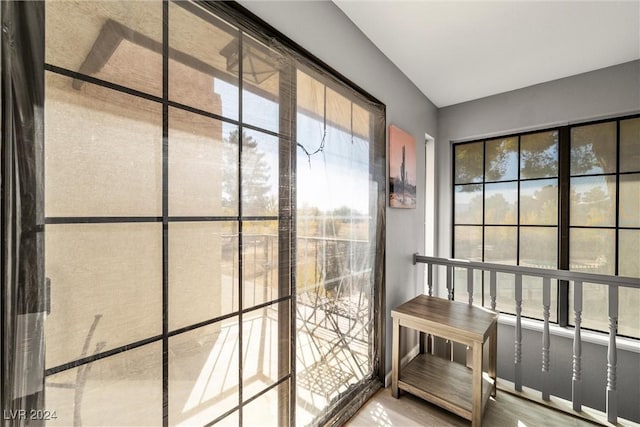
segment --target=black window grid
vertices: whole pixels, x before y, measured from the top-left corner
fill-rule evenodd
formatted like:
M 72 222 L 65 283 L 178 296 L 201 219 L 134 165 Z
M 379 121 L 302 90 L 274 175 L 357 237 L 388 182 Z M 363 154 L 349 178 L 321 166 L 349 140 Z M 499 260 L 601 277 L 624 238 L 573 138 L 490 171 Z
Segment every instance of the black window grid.
M 169 391 L 169 338 L 232 318 L 238 318 L 238 334 L 239 348 L 243 348 L 242 326 L 243 316 L 247 313 L 283 303 L 292 304 L 292 290 L 290 285 L 287 294 L 257 305 L 243 308 L 243 223 L 251 221 L 285 221 L 290 224 L 295 224 L 290 209 L 281 212 L 277 215 L 243 216 L 242 189 L 242 140 L 238 145 L 237 169 L 238 173 L 238 216 L 170 216 L 168 187 L 169 107 L 238 126 L 240 136 L 244 129 L 254 130 L 286 141 L 293 152 L 291 136 L 276 132 L 243 122 L 243 78 L 238 78 L 239 108 L 237 120 L 169 100 L 169 2 L 163 0 L 162 45 L 162 97 L 157 96 L 48 63 L 44 65 L 45 72 L 56 74 L 157 103 L 162 106 L 162 216 L 67 216 L 45 217 L 45 224 L 65 224 L 70 225 L 85 224 L 148 223 L 162 223 L 162 333 L 114 348 L 45 369 L 45 377 L 76 368 L 153 343 L 162 342 L 163 425 L 168 425 Z M 238 310 L 174 330 L 169 330 L 168 313 L 169 274 L 168 268 L 169 224 L 179 222 L 230 222 L 236 222 L 238 226 L 237 274 L 238 300 Z M 264 394 L 293 378 L 292 369 L 276 381 L 252 396 L 243 396 L 243 357 L 239 357 L 238 382 L 239 404 L 206 425 L 213 425 L 237 411 L 242 426 L 242 408 Z M 293 182 L 281 182 L 279 199 L 282 204 L 283 194 L 290 195 Z M 238 29 L 239 53 L 242 58 L 244 31 Z M 288 345 L 283 350 L 287 352 L 286 358 L 293 358 Z M 239 76 L 243 75 L 243 61 L 239 61 Z M 280 267 L 291 269 L 290 260 Z M 292 415 L 286 414 L 286 419 L 293 420 Z M 294 331 L 290 330 L 290 336 L 293 340 Z
M 453 225 L 451 231 L 452 252 L 450 256 L 455 256 L 455 226 L 469 226 L 482 227 L 482 260 L 485 261 L 485 227 L 517 227 L 517 265 L 520 265 L 520 227 L 558 228 L 558 244 L 557 265 L 559 269 L 569 269 L 569 242 L 571 229 L 602 229 L 615 230 L 615 275 L 619 275 L 619 230 L 636 230 L 640 231 L 640 227 L 632 227 L 620 226 L 620 176 L 639 174 L 640 170 L 620 171 L 620 123 L 625 120 L 640 118 L 640 113 L 568 125 L 542 129 L 452 144 L 452 207 L 451 220 Z M 610 122 L 616 122 L 616 172 L 600 173 L 571 174 L 570 165 L 571 129 L 578 127 Z M 615 177 L 616 200 L 615 205 L 615 226 L 583 226 L 570 224 L 570 182 L 572 178 L 581 178 L 584 177 Z M 521 224 L 520 219 L 521 182 L 558 179 L 558 220 L 556 225 Z M 558 175 L 549 177 L 521 178 L 521 137 L 527 135 L 558 131 Z M 486 181 L 486 142 L 505 138 L 518 137 L 518 179 Z M 485 184 L 507 183 L 518 182 L 517 207 L 517 224 L 487 224 L 485 213 Z M 455 151 L 457 147 L 481 142 L 483 146 L 483 175 L 481 182 L 456 182 L 456 160 Z M 456 223 L 455 218 L 455 193 L 458 186 L 482 185 L 482 223 Z M 557 323 L 561 326 L 571 326 L 571 310 L 569 306 L 569 282 L 559 281 L 557 291 Z M 481 285 L 482 305 L 485 306 L 485 278 L 482 274 Z M 522 315 L 523 317 L 541 321 L 541 318 Z M 585 327 L 581 327 L 586 330 L 601 331 Z M 455 297 L 455 279 L 453 284 Z

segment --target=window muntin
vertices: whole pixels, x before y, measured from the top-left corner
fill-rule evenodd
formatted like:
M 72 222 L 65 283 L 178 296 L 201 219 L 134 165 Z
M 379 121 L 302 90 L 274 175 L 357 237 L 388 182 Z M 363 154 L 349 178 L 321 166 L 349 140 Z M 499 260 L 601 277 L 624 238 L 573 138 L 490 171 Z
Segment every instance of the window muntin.
M 595 273 L 637 276 L 637 237 L 640 232 L 640 201 L 638 197 L 640 176 L 640 163 L 637 156 L 640 144 L 640 118 L 635 117 L 567 127 L 567 137 L 560 142 L 558 129 L 515 136 L 455 145 L 454 168 L 454 256 L 464 258 L 468 255 L 462 234 L 458 230 L 471 213 L 460 190 L 470 185 L 467 181 L 469 167 L 465 164 L 458 176 L 458 152 L 465 153 L 473 146 L 476 153 L 482 153 L 481 144 L 492 147 L 486 152 L 493 157 L 484 161 L 485 169 L 493 168 L 495 177 L 485 179 L 481 190 L 484 195 L 484 216 L 479 224 L 483 236 L 480 245 L 485 260 L 502 258 L 492 253 L 499 229 L 496 225 L 507 225 L 503 219 L 511 211 L 505 201 L 513 198 L 513 189 L 507 185 L 512 181 L 504 181 L 494 184 L 492 180 L 509 178 L 511 152 L 504 148 L 512 138 L 519 140 L 519 172 L 517 200 L 518 218 L 518 265 L 557 268 L 559 254 L 566 254 L 567 268 Z M 583 327 L 608 331 L 607 298 L 606 286 L 584 284 Z M 628 324 L 620 329 L 620 334 L 639 337 L 637 314 L 640 291 L 620 288 L 620 319 L 625 318 Z M 541 283 L 527 283 L 528 279 L 523 278 L 523 315 L 541 318 Z M 562 179 L 566 183 L 569 215 L 562 219 L 558 212 Z M 456 297 L 466 301 L 466 276 L 456 276 Z M 502 304 L 499 278 L 497 308 L 502 311 L 513 312 L 513 294 Z M 573 286 L 569 283 L 569 298 L 559 302 L 568 308 L 568 323 L 573 322 Z M 567 165 L 558 165 L 561 144 L 568 144 L 569 155 Z M 560 227 L 567 227 L 568 240 L 561 245 Z M 485 305 L 488 301 L 487 274 L 483 280 Z M 552 298 L 552 318 L 556 302 L 554 294 Z M 513 287 L 513 278 L 503 286 Z M 501 215 L 497 220 L 493 211 L 499 211 Z M 552 282 L 552 288 L 557 289 L 558 283 Z M 558 176 L 560 169 L 567 175 Z M 495 161 L 501 154 L 503 161 Z M 494 203 L 502 208 L 491 208 Z
M 454 149 L 454 214 L 454 257 L 515 265 L 531 265 L 558 268 L 556 243 L 550 240 L 550 235 L 556 235 L 558 222 L 558 132 L 553 130 L 536 133 L 469 143 L 455 144 Z M 523 307 L 523 315 L 542 318 L 542 300 L 541 281 L 525 279 L 522 284 L 529 301 Z M 515 313 L 513 276 L 498 274 L 497 279 L 497 295 L 496 302 L 498 310 Z M 474 300 L 482 299 L 485 306 L 490 306 L 489 289 L 489 274 L 474 277 Z M 458 299 L 467 300 L 466 272 L 456 268 L 454 296 Z M 556 301 L 555 294 L 552 303 L 552 319 L 555 320 Z M 533 248 L 545 248 L 544 255 Z M 462 225 L 478 225 L 473 228 Z M 554 291 L 558 285 L 553 282 Z

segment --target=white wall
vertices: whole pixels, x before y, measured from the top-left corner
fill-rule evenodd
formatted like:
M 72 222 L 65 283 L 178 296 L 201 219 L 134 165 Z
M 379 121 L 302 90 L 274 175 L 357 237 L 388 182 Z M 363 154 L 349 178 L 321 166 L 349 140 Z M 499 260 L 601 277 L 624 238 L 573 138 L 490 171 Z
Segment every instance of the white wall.
M 438 204 L 438 256 L 451 257 L 451 142 L 551 126 L 640 111 L 640 60 L 619 65 L 444 108 L 439 111 L 438 122 L 438 136 L 436 150 L 439 183 L 437 196 Z M 637 352 L 620 351 L 618 357 L 619 416 L 640 422 L 640 392 L 638 371 L 640 356 Z M 583 369 L 585 381 L 584 403 L 603 410 L 606 372 L 606 346 L 586 343 L 583 349 Z M 564 337 L 553 336 L 551 352 L 553 380 L 552 394 L 570 399 L 572 340 Z M 540 387 L 541 332 L 528 330 L 523 332 L 523 382 L 525 386 Z M 498 376 L 513 380 L 514 331 L 512 326 L 501 325 L 499 329 Z
M 391 328 L 390 309 L 423 292 L 423 282 L 422 269 L 412 266 L 412 253 L 423 252 L 424 245 L 425 165 L 425 134 L 437 136 L 437 109 L 408 79 L 404 74 L 381 53 L 335 4 L 329 1 L 292 2 L 288 1 L 239 1 L 245 7 L 385 104 L 387 115 L 387 125 L 396 125 L 414 136 L 417 142 L 417 195 L 417 209 L 408 210 L 387 208 L 386 241 L 386 371 L 391 369 Z

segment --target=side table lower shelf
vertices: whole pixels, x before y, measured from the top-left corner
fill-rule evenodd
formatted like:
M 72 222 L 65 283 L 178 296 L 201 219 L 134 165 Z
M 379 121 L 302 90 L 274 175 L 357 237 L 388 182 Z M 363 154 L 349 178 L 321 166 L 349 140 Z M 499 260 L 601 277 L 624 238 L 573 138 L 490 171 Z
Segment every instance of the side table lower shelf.
M 428 354 L 418 354 L 407 366 L 402 369 L 398 384 L 398 388 L 420 397 L 446 409 L 466 419 L 472 420 L 472 392 L 471 388 L 473 371 L 465 366 Z M 487 375 L 483 373 L 483 386 L 482 407 L 485 406 L 494 389 L 494 380 Z

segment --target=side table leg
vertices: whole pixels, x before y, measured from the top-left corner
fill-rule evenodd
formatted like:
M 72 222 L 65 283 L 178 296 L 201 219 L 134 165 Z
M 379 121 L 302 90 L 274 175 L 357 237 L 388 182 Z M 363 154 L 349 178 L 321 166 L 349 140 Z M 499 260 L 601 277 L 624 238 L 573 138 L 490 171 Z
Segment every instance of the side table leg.
M 482 342 L 478 342 L 473 345 L 472 353 L 473 351 L 472 394 L 472 427 L 480 427 L 482 423 L 483 407 L 482 402 L 483 398 L 482 387 L 483 357 L 483 347 Z
M 496 324 L 492 329 L 489 339 L 490 339 L 489 356 L 489 375 L 494 381 L 492 393 L 492 397 L 496 398 L 497 386 L 497 371 L 496 367 L 497 363 L 497 321 Z
M 394 398 L 399 398 L 398 383 L 400 375 L 400 329 L 399 320 L 394 318 L 393 320 L 392 337 L 392 376 L 391 393 Z

